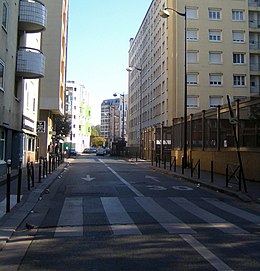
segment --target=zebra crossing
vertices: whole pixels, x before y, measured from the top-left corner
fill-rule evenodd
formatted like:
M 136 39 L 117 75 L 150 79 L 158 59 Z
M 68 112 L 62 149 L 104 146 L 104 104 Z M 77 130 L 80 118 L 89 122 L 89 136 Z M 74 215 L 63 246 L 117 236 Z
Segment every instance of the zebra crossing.
M 212 229 L 225 234 L 248 234 L 252 233 L 250 227 L 248 229 L 247 225 L 254 225 L 259 234 L 260 220 L 260 214 L 252 213 L 216 199 L 214 198 L 201 198 L 202 206 L 210 206 L 214 208 L 215 212 L 209 211 L 188 199 L 181 197 L 170 197 L 166 199 L 156 199 L 149 197 L 136 197 L 127 199 L 123 199 L 116 197 L 102 197 L 95 200 L 95 207 L 92 202 L 91 209 L 86 204 L 83 197 L 69 197 L 65 199 L 54 235 L 56 237 L 78 237 L 83 236 L 88 227 L 84 227 L 84 225 L 91 225 L 87 222 L 94 215 L 104 216 L 105 225 L 114 236 L 131 235 L 145 235 L 140 225 L 149 224 L 157 224 L 162 228 L 162 232 L 170 234 L 194 234 L 199 233 L 199 225 L 203 225 L 204 228 Z M 184 218 L 187 214 L 197 219 L 192 223 L 187 223 Z M 219 216 L 223 211 L 230 217 L 231 221 Z M 236 225 L 233 221 L 241 221 L 240 226 Z M 135 222 L 137 216 L 139 221 Z

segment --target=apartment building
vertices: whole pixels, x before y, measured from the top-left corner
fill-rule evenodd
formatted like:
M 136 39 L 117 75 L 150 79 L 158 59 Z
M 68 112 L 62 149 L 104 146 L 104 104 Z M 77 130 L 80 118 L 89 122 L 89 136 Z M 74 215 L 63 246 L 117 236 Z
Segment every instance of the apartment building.
M 113 142 L 117 141 L 120 137 L 120 98 L 116 98 L 114 99 L 108 99 L 104 100 L 101 104 L 101 121 L 100 136 L 106 139 L 106 146 L 108 147 L 112 147 L 112 142 Z
M 0 51 L 0 174 L 6 171 L 6 164 L 7 160 L 11 160 L 12 166 L 17 167 L 21 158 L 24 162 L 34 157 L 35 153 L 35 144 L 36 138 L 38 87 L 39 78 L 43 78 L 45 71 L 45 57 L 40 50 L 41 34 L 46 28 L 47 11 L 45 6 L 41 1 L 18 0 L 0 0 L 0 19 L 2 26 L 0 32 L 0 38 L 1 42 Z
M 91 111 L 89 97 L 89 91 L 85 87 L 85 86 L 78 83 L 74 81 L 67 81 L 66 86 L 66 95 L 65 114 L 70 118 L 71 122 L 71 133 L 70 137 L 66 140 L 68 148 L 73 148 L 78 152 L 82 152 L 85 148 L 89 148 L 90 146 L 91 126 L 90 122 L 91 116 Z
M 135 37 L 130 40 L 129 59 L 130 72 L 129 77 L 128 143 L 130 147 L 139 147 L 143 129 L 148 128 L 159 127 L 163 122 L 165 126 L 171 126 L 173 119 L 184 116 L 184 106 L 186 103 L 188 115 L 213 107 L 227 103 L 227 94 L 233 99 L 249 97 L 260 93 L 259 82 L 260 77 L 259 66 L 260 55 L 259 34 L 260 0 L 237 0 L 221 1 L 209 0 L 205 1 L 191 0 L 153 0 Z M 161 17 L 158 13 L 166 7 L 172 8 L 168 10 L 170 16 L 166 19 Z M 185 83 L 187 86 L 187 98 L 185 102 L 184 98 Z M 186 13 L 186 30 L 185 25 L 185 11 Z
M 119 94 L 115 93 L 114 95 L 115 97 L 120 96 L 120 98 L 110 99 L 104 100 L 101 105 L 101 137 L 104 137 L 107 141 L 107 146 L 112 148 L 112 142 L 116 142 L 119 140 L 128 141 L 127 132 L 127 123 L 128 101 L 128 95 L 123 93 Z
M 42 49 L 46 56 L 46 66 L 44 79 L 40 81 L 39 115 L 39 123 L 45 123 L 45 130 L 39 133 L 39 155 L 45 157 L 47 152 L 47 147 L 51 142 L 55 143 L 55 115 L 64 115 L 66 80 L 66 60 L 67 54 L 68 16 L 69 0 L 42 0 L 48 11 L 48 16 L 47 29 L 42 36 Z

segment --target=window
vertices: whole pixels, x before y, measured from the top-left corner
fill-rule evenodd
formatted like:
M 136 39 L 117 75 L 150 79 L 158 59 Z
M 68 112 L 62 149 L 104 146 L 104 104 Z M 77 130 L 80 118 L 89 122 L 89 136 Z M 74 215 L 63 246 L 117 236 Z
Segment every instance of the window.
M 210 107 L 217 107 L 219 105 L 223 105 L 223 97 L 221 96 L 211 96 L 210 95 L 209 100 Z
M 245 77 L 246 79 L 245 75 L 234 75 L 233 78 L 233 86 L 236 87 L 244 87 L 245 85 Z
M 4 128 L 1 128 L 0 126 L 0 160 L 4 160 L 4 154 L 5 148 L 4 150 L 5 143 L 4 145 L 5 141 L 5 135 Z
M 8 16 L 8 6 L 6 1 L 3 1 L 3 8 L 2 23 L 2 27 L 6 30 L 7 30 Z
M 246 42 L 245 41 L 245 32 L 243 31 L 232 31 L 232 36 L 233 42 L 240 43 Z
M 196 29 L 187 29 L 187 40 L 194 41 L 198 40 L 198 30 Z
M 245 54 L 243 53 L 233 53 L 233 64 L 244 64 L 245 62 Z
M 199 97 L 197 96 L 188 96 L 187 99 L 187 107 L 192 108 L 198 108 L 199 106 Z
M 208 12 L 208 16 L 209 20 L 220 20 L 221 18 L 221 10 L 217 9 L 209 9 Z
M 221 41 L 222 39 L 222 31 L 220 30 L 209 30 L 209 40 L 212 41 Z
M 221 86 L 222 84 L 222 79 L 223 75 L 221 74 L 209 74 L 209 80 L 210 86 Z
M 212 64 L 221 64 L 223 63 L 222 52 L 209 52 L 209 63 Z
M 33 112 L 37 111 L 36 110 L 36 98 L 34 96 L 33 101 Z
M 188 73 L 187 76 L 187 84 L 190 85 L 197 85 L 198 83 L 198 73 Z
M 5 67 L 4 62 L 1 61 L 1 58 L 0 60 L 0 90 L 4 90 L 4 73 Z
M 186 8 L 186 12 L 188 20 L 189 19 L 198 19 L 198 8 L 194 7 L 196 8 Z
M 242 10 L 232 10 L 232 20 L 235 21 L 244 21 L 244 11 Z
M 27 140 L 27 150 L 30 151 L 34 151 L 35 147 L 33 146 L 35 146 L 35 142 L 34 138 L 30 137 L 28 137 Z
M 187 62 L 190 63 L 198 63 L 198 51 L 188 51 L 187 54 Z

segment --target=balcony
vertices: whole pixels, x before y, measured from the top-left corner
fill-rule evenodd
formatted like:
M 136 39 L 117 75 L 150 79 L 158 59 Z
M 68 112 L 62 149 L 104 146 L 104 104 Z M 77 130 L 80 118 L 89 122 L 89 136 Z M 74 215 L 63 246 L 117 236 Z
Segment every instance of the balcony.
M 19 30 L 25 31 L 29 33 L 35 33 L 43 31 L 46 29 L 47 21 L 47 11 L 45 6 L 40 1 L 34 0 L 20 0 L 19 13 Z
M 18 77 L 22 77 L 25 79 L 33 79 L 40 78 L 44 77 L 45 73 L 45 57 L 42 52 L 36 49 L 23 47 L 20 47 L 17 53 L 17 63 L 16 74 Z

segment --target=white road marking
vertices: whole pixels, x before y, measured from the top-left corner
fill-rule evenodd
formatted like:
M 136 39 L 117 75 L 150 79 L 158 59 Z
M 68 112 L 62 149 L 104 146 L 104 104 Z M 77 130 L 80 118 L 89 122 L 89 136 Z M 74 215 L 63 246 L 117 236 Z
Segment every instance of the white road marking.
M 143 197 L 144 195 L 140 192 L 124 179 L 116 172 L 111 168 L 108 165 L 107 166 L 105 162 L 100 159 L 98 159 L 100 162 L 104 164 L 104 166 L 106 166 L 119 180 L 127 186 L 130 190 L 136 194 L 136 196 Z
M 150 179 L 156 182 L 160 182 L 157 178 L 152 176 L 146 175 L 145 177 L 146 179 Z
M 90 182 L 96 178 L 89 176 L 91 175 L 87 175 L 84 179 L 83 177 L 82 179 L 87 181 Z
M 115 235 L 141 235 L 140 231 L 126 211 L 117 197 L 102 197 L 101 199 L 105 212 L 110 223 L 111 227 L 112 230 Z
M 260 225 L 260 216 L 258 216 L 248 212 L 232 206 L 216 199 L 204 198 L 203 198 L 204 200 L 218 208 L 234 215 L 241 218 L 251 222 L 257 225 Z
M 180 234 L 180 237 L 185 241 L 193 248 L 205 259 L 213 266 L 214 266 L 216 270 L 221 271 L 233 271 L 233 269 L 232 269 L 214 254 L 210 251 L 202 244 L 196 239 L 191 235 L 185 234 Z
M 193 188 L 186 186 L 172 186 L 172 188 L 176 190 L 187 191 L 192 191 L 193 189 Z
M 147 212 L 163 227 L 170 233 L 176 234 L 183 233 L 197 233 L 187 225 L 156 203 L 152 198 L 148 197 L 135 197 L 135 199 L 143 209 Z
M 171 197 L 170 199 L 177 204 L 182 208 L 194 215 L 205 221 L 210 225 L 215 228 L 225 233 L 234 234 L 243 234 L 248 233 L 248 232 L 241 228 L 231 223 L 226 220 L 211 213 L 199 207 L 193 203 L 182 197 L 177 197 L 175 198 Z
M 72 236 L 70 237 L 80 236 L 78 237 L 83 236 L 83 199 L 81 198 L 66 198 L 64 203 L 63 206 L 57 226 L 55 233 L 55 237 L 65 237 Z

